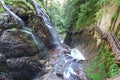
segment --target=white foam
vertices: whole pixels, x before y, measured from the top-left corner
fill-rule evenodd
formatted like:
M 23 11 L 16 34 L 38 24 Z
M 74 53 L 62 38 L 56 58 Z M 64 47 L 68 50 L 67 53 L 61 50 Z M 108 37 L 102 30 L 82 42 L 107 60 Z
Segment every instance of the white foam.
M 70 72 L 67 70 L 65 71 L 64 71 L 63 75 L 64 73 L 64 78 L 67 79 L 69 79 L 70 75 Z
M 80 60 L 86 60 L 86 59 L 79 50 L 78 50 L 74 48 L 75 49 L 71 49 L 71 54 L 69 55 L 75 59 Z
M 72 74 L 76 75 L 76 73 L 71 66 L 71 63 L 64 72 L 63 75 L 64 73 L 64 79 L 69 79 L 71 75 Z
M 76 73 L 70 65 L 68 69 L 70 73 L 76 75 Z

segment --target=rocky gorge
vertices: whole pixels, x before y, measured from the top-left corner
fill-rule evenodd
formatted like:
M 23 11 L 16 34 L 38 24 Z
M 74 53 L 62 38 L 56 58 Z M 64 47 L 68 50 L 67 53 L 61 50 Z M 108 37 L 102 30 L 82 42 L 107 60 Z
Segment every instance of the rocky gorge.
M 78 29 L 80 30 L 75 31 L 68 28 L 64 42 L 65 43 L 61 43 L 56 32 L 53 27 L 50 20 L 50 16 L 39 5 L 35 0 L 28 0 L 27 3 L 29 3 L 32 7 L 25 6 L 26 12 L 23 11 L 23 6 L 22 8 L 11 6 L 13 5 L 6 5 L 4 1 L 5 0 L 0 0 L 1 4 L 2 2 L 2 6 L 5 10 L 4 12 L 0 13 L 0 80 L 102 80 L 116 80 L 117 76 L 117 80 L 119 80 L 119 75 L 111 78 L 108 76 L 102 74 L 109 71 L 110 67 L 110 65 L 115 64 L 119 65 L 120 58 L 119 53 L 119 44 L 117 43 L 118 45 L 116 50 L 116 46 L 111 46 L 111 43 L 114 44 L 114 39 L 113 41 L 109 41 L 108 34 L 112 30 L 114 34 L 118 36 L 120 35 L 119 24 L 120 15 L 118 14 L 120 13 L 119 8 L 119 7 L 114 6 L 112 0 L 111 2 L 108 6 L 104 6 L 105 9 L 106 7 L 109 11 L 103 13 L 101 18 L 97 20 L 98 21 L 94 23 L 89 26 Z M 112 14 L 112 12 L 117 12 L 117 18 L 111 18 Z M 110 54 L 112 55 L 114 59 L 114 63 L 110 63 L 111 59 Z M 118 42 L 117 38 L 113 38 L 115 39 L 115 45 L 117 41 Z M 30 13 L 26 11 L 31 11 L 29 10 L 34 10 Z M 95 76 L 96 77 L 97 75 L 97 79 L 92 78 Z M 101 72 L 99 71 L 103 71 L 103 73 Z M 102 65 L 103 67 L 100 66 Z M 94 71 L 89 71 L 92 70 Z

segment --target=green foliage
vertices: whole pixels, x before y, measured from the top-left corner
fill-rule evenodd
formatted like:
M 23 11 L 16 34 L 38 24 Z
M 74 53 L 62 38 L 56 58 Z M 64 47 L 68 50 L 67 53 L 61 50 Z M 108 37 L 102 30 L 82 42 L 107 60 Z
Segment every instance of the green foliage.
M 14 27 L 10 30 L 17 31 L 17 29 L 18 28 Z
M 112 15 L 111 19 L 112 21 L 116 19 L 118 17 L 118 13 L 116 12 L 115 11 Z
M 78 19 L 76 23 L 76 25 L 77 29 L 78 29 L 83 26 L 88 26 L 92 24 L 92 23 L 96 21 L 95 20 L 94 17 L 95 19 L 95 14 L 97 10 L 97 6 L 94 4 L 96 4 L 98 0 L 89 0 L 83 4 L 81 4 L 80 9 L 80 11 Z
M 2 8 L 0 8 L 0 13 L 4 12 L 4 9 Z M 0 7 L 1 7 L 1 6 L 0 5 Z
M 35 13 L 33 6 L 27 1 L 29 0 L 4 0 L 6 4 L 11 6 L 20 8 L 22 11 L 22 12 L 29 13 Z M 0 12 L 3 12 L 4 10 L 2 7 L 2 5 L 0 5 Z M 37 2 L 38 3 L 43 7 L 42 3 L 38 0 L 36 0 Z
M 90 62 L 89 66 L 86 70 L 87 75 L 90 80 L 104 80 L 109 77 L 109 78 L 114 76 L 118 74 L 120 74 L 120 67 L 118 67 L 118 65 L 114 63 L 114 61 L 113 57 L 110 56 L 110 55 L 112 51 L 105 47 L 107 45 L 104 43 L 102 43 L 100 47 L 98 52 L 94 58 L 92 62 Z
M 119 6 L 120 4 L 120 0 L 115 0 L 115 4 Z
M 67 0 L 65 7 L 65 12 L 66 10 L 65 16 L 66 24 L 64 25 L 68 27 L 72 29 L 70 30 L 76 30 L 82 27 L 85 27 L 90 25 L 96 21 L 96 14 L 98 17 L 101 13 L 102 14 L 102 13 L 103 12 L 99 13 L 96 12 L 98 11 L 100 7 L 100 3 L 99 1 L 101 1 L 99 0 Z M 99 2 L 99 3 L 98 5 L 98 1 Z
M 109 68 L 109 77 L 112 77 L 118 74 L 120 74 L 120 66 L 119 68 L 117 64 L 115 64 L 112 60 L 112 62 Z
M 65 15 L 65 20 L 66 24 L 63 25 L 68 27 L 68 30 L 77 30 L 81 28 L 82 27 L 84 27 L 89 26 L 95 22 L 99 19 L 100 19 L 103 13 L 104 12 L 109 11 L 104 7 L 108 5 L 109 5 L 111 0 L 67 0 L 65 6 L 64 5 L 65 9 L 65 12 L 66 10 Z M 120 2 L 120 0 L 115 0 L 115 3 L 119 4 Z
M 104 5 L 105 6 L 109 4 L 110 0 L 99 0 L 96 5 Z
M 68 30 L 73 30 L 76 26 L 76 22 L 78 18 L 80 11 L 80 6 L 79 8 L 80 4 L 84 3 L 80 0 L 67 0 L 65 6 L 64 5 L 65 10 L 64 8 L 65 14 L 64 13 L 65 18 L 65 22 L 64 26 L 68 28 L 70 29 Z
M 4 10 L 1 3 L 0 4 L 0 12 L 1 14 Z
M 117 36 L 119 41 L 120 41 L 120 34 Z
M 51 20 L 54 27 L 57 31 L 58 32 L 66 31 L 64 30 L 67 29 L 63 26 L 65 22 L 64 17 L 64 12 L 63 8 L 60 4 L 59 2 L 54 2 L 53 0 L 53 2 L 48 4 L 47 7 L 47 11 L 49 14 Z
M 93 60 L 89 65 L 89 66 L 86 70 L 87 75 L 89 79 L 90 80 L 104 80 L 107 76 L 106 68 L 107 64 L 106 65 L 107 58 L 106 60 L 107 54 L 103 51 L 105 47 L 105 46 L 103 43 L 100 47 L 99 52 L 96 54 L 96 58 L 95 56 Z M 103 74 L 104 74 L 104 75 L 103 76 Z

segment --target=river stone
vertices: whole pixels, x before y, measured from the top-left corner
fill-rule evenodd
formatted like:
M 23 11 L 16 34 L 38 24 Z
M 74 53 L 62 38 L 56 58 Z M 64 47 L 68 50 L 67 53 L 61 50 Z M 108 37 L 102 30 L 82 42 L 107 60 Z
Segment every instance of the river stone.
M 3 59 L 5 59 L 5 55 L 1 53 L 0 54 L 0 61 Z
M 11 58 L 25 56 L 31 56 L 38 52 L 37 48 L 36 47 L 31 40 L 26 37 L 25 35 L 26 34 L 20 31 L 14 30 L 5 30 L 0 37 L 0 53 L 3 53 L 6 57 L 7 58 Z
M 0 80 L 13 80 L 10 75 L 7 74 L 9 73 L 0 72 Z
M 7 59 L 2 62 L 0 62 L 0 80 L 32 80 L 35 76 L 39 74 L 41 77 L 45 72 L 44 73 L 45 70 L 44 65 L 39 62 L 39 61 L 31 59 L 30 57 L 22 57 L 18 58 L 13 58 Z
M 13 80 L 32 80 L 35 76 L 36 75 L 40 72 L 43 72 L 44 70 L 44 66 L 42 64 L 35 60 L 31 60 L 31 59 L 27 57 L 23 57 L 21 58 L 14 58 L 8 59 L 7 58 L 6 63 L 8 67 L 9 72 L 10 70 L 10 74 L 13 78 Z
M 36 79 L 33 80 L 88 80 L 85 73 L 84 74 L 83 68 L 81 64 L 82 64 L 82 61 L 78 62 L 75 61 L 77 60 L 75 60 L 69 56 L 65 54 L 61 54 L 63 55 L 60 55 L 60 58 L 59 56 L 55 63 L 53 67 L 54 68 L 51 68 L 50 72 L 47 74 L 41 77 L 39 77 Z

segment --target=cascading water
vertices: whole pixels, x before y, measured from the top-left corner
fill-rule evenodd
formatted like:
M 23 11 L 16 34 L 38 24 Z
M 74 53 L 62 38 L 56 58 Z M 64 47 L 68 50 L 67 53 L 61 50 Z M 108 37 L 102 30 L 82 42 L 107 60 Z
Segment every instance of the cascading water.
M 71 49 L 71 54 L 67 54 L 70 56 L 74 59 L 77 59 L 78 61 L 81 60 L 87 60 L 85 58 L 80 51 L 74 48 L 75 49 Z
M 82 65 L 84 60 L 86 60 L 86 59 L 81 53 L 80 51 L 75 48 L 73 49 L 71 49 L 69 54 L 61 54 L 60 56 L 55 63 L 54 68 L 50 71 L 49 76 L 47 79 L 41 79 L 44 80 L 88 80 L 85 73 L 84 74 L 83 66 Z
M 49 76 L 53 79 L 47 79 L 50 80 L 58 80 L 58 78 L 53 78 L 54 77 L 53 75 L 58 75 L 56 76 L 62 75 L 61 77 L 63 78 L 59 80 L 87 80 L 86 76 L 81 65 L 81 61 L 86 60 L 84 56 L 81 54 L 82 53 L 78 51 L 80 50 L 74 49 L 69 50 L 72 52 L 69 54 L 61 54 L 61 55 L 56 62 L 56 63 L 54 67 L 51 72 L 52 74 L 52 77 L 51 75 Z M 3 0 L 0 0 L 1 1 L 3 6 L 10 14 L 15 20 L 19 24 L 19 28 L 22 29 L 20 30 L 26 33 L 31 36 L 32 39 L 39 50 L 40 52 L 42 57 L 44 57 L 44 54 L 46 53 L 45 51 L 47 50 L 43 50 L 46 48 L 42 46 L 44 46 L 44 43 L 39 41 L 39 39 L 28 29 L 30 28 L 25 27 L 25 23 L 23 22 L 21 18 L 20 18 L 11 11 L 8 9 Z M 46 14 L 41 10 L 39 5 L 33 0 L 30 0 L 35 8 L 38 15 L 38 17 L 42 18 L 46 26 L 49 30 L 51 34 L 52 40 L 53 43 L 56 48 L 61 47 L 61 45 L 58 39 L 55 31 L 51 25 L 51 24 Z M 38 80 L 40 80 L 39 78 Z
M 66 63 L 70 61 L 71 61 L 68 65 L 68 66 L 65 70 L 63 74 L 65 80 L 67 79 L 68 80 L 79 80 L 81 78 L 83 80 L 87 80 L 85 73 L 83 71 L 82 66 L 77 64 L 79 61 L 83 61 L 86 60 L 86 59 L 79 50 L 78 50 L 74 48 L 75 49 L 71 49 L 71 53 L 70 54 L 66 54 L 71 57 L 72 57 L 72 59 L 67 61 L 66 62 Z M 72 60 L 77 60 L 75 62 Z M 78 71 L 79 69 L 80 71 L 81 72 Z M 79 66 L 79 67 L 78 68 L 78 66 Z M 79 76 L 78 77 L 78 75 L 79 75 Z
M 39 18 L 42 18 L 44 22 L 46 27 L 48 28 L 52 38 L 52 43 L 55 48 L 60 48 L 58 47 L 62 48 L 61 47 L 60 41 L 59 41 L 55 31 L 54 28 L 53 28 L 51 23 L 46 13 L 43 12 L 40 7 L 34 0 L 30 0 L 34 7 Z
M 78 51 L 80 50 L 75 49 L 71 49 L 71 53 L 66 55 L 64 55 L 62 54 L 61 58 L 58 59 L 55 65 L 53 70 L 52 71 L 53 75 L 54 74 L 60 73 L 59 72 L 63 74 L 63 80 L 81 80 L 79 79 L 83 80 L 87 80 L 85 73 L 84 73 L 81 64 L 80 66 L 78 62 L 81 61 L 86 60 L 85 57 L 81 54 L 82 53 Z M 46 26 L 49 30 L 51 34 L 52 40 L 53 43 L 56 48 L 59 47 L 61 47 L 61 45 L 57 37 L 56 33 L 51 24 L 46 14 L 42 11 L 40 7 L 34 0 L 30 0 L 36 10 L 36 11 L 38 15 L 38 17 L 42 18 Z M 56 80 L 56 78 L 51 78 L 53 79 L 49 79 L 52 80 Z M 76 62 L 73 61 L 76 60 Z M 59 67 L 63 66 L 62 67 L 62 68 Z M 64 57 L 64 62 L 63 60 Z M 69 58 L 70 57 L 72 58 Z
M 36 37 L 38 36 L 36 36 L 31 32 L 29 28 L 25 27 L 22 27 L 24 28 L 20 30 L 26 33 L 31 36 L 31 37 L 33 41 L 37 47 L 39 51 L 41 54 L 40 54 L 42 58 L 45 58 L 49 56 L 47 56 L 48 54 L 47 49 L 42 41 L 41 41 Z
M 15 14 L 11 11 L 10 10 L 6 5 L 3 0 L 0 0 L 0 1 L 2 4 L 2 5 L 6 11 L 8 11 L 10 15 L 14 18 L 15 22 L 16 20 L 19 25 L 19 27 L 21 30 L 22 31 L 26 33 L 31 36 L 31 37 L 38 49 L 42 58 L 45 58 L 47 55 L 47 48 L 46 50 L 45 46 L 43 42 L 39 42 L 41 41 L 31 32 L 29 28 L 25 27 L 25 24 L 21 18 L 20 18 Z

